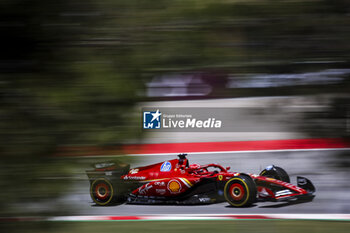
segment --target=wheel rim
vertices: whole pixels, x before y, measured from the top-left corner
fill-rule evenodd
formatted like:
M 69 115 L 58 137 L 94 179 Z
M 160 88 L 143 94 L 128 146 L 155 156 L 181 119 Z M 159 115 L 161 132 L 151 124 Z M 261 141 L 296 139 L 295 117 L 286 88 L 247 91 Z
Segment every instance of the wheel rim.
M 231 185 L 229 191 L 230 195 L 233 200 L 238 201 L 242 200 L 245 194 L 245 191 L 242 185 L 238 183 L 235 183 Z
M 103 200 L 107 199 L 110 195 L 110 190 L 107 184 L 103 183 L 100 183 L 96 185 L 95 190 L 95 194 L 97 199 Z

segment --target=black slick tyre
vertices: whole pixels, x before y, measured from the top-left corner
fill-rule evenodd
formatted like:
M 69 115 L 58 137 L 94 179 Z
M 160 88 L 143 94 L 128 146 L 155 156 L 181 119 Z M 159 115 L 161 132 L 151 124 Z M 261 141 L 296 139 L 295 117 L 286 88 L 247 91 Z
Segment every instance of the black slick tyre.
M 260 176 L 263 176 L 276 179 L 279 180 L 289 183 L 290 183 L 290 178 L 286 171 L 280 167 L 272 165 L 263 170 L 260 174 Z
M 250 176 L 243 174 L 239 175 L 232 178 L 225 184 L 224 191 L 224 195 L 226 200 L 231 206 L 236 207 L 244 207 L 252 205 L 256 200 L 257 193 L 257 189 L 254 181 Z
M 97 179 L 92 181 L 91 185 L 90 186 L 90 195 L 93 201 L 98 205 L 104 206 L 112 203 L 112 202 L 114 195 L 114 191 L 111 182 L 104 178 L 99 178 Z

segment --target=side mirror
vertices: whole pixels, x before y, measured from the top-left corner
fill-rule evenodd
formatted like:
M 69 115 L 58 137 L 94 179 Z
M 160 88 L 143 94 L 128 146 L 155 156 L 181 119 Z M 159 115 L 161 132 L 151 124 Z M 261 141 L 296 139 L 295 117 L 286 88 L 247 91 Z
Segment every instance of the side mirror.
M 226 167 L 226 170 L 230 170 L 231 167 Z

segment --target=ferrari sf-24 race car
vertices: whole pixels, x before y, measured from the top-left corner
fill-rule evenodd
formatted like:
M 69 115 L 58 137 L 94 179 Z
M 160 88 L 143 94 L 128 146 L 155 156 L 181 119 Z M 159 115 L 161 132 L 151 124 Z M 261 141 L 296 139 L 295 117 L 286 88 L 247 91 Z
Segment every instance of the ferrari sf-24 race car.
M 162 162 L 147 166 L 130 169 L 130 165 L 114 163 L 110 162 L 95 164 L 93 170 L 86 171 L 90 181 L 90 194 L 93 201 L 98 205 L 106 205 L 125 202 L 131 204 L 206 204 L 226 201 L 234 207 L 242 207 L 249 206 L 258 201 L 290 201 L 301 200 L 305 201 L 312 200 L 314 196 L 315 188 L 311 181 L 304 177 L 297 176 L 297 185 L 291 185 L 289 175 L 282 168 L 272 165 L 263 170 L 259 175 L 234 172 L 229 171 L 231 167 L 226 167 L 216 164 L 209 164 L 205 165 L 193 164 L 190 165 L 186 154 L 179 154 L 177 159 Z

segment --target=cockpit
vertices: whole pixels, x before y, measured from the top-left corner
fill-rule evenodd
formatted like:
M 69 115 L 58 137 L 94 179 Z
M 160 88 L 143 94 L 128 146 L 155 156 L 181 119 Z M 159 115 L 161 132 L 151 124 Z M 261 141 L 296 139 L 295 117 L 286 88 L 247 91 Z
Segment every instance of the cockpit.
M 189 165 L 189 160 L 186 158 L 187 154 L 180 154 L 178 155 L 179 159 L 179 165 L 180 169 L 186 170 L 186 172 L 190 174 L 202 176 L 205 175 L 212 175 L 216 174 L 220 172 L 229 172 L 227 171 L 231 168 L 229 167 L 227 167 L 225 168 L 218 164 L 209 164 L 205 165 L 193 164 Z

